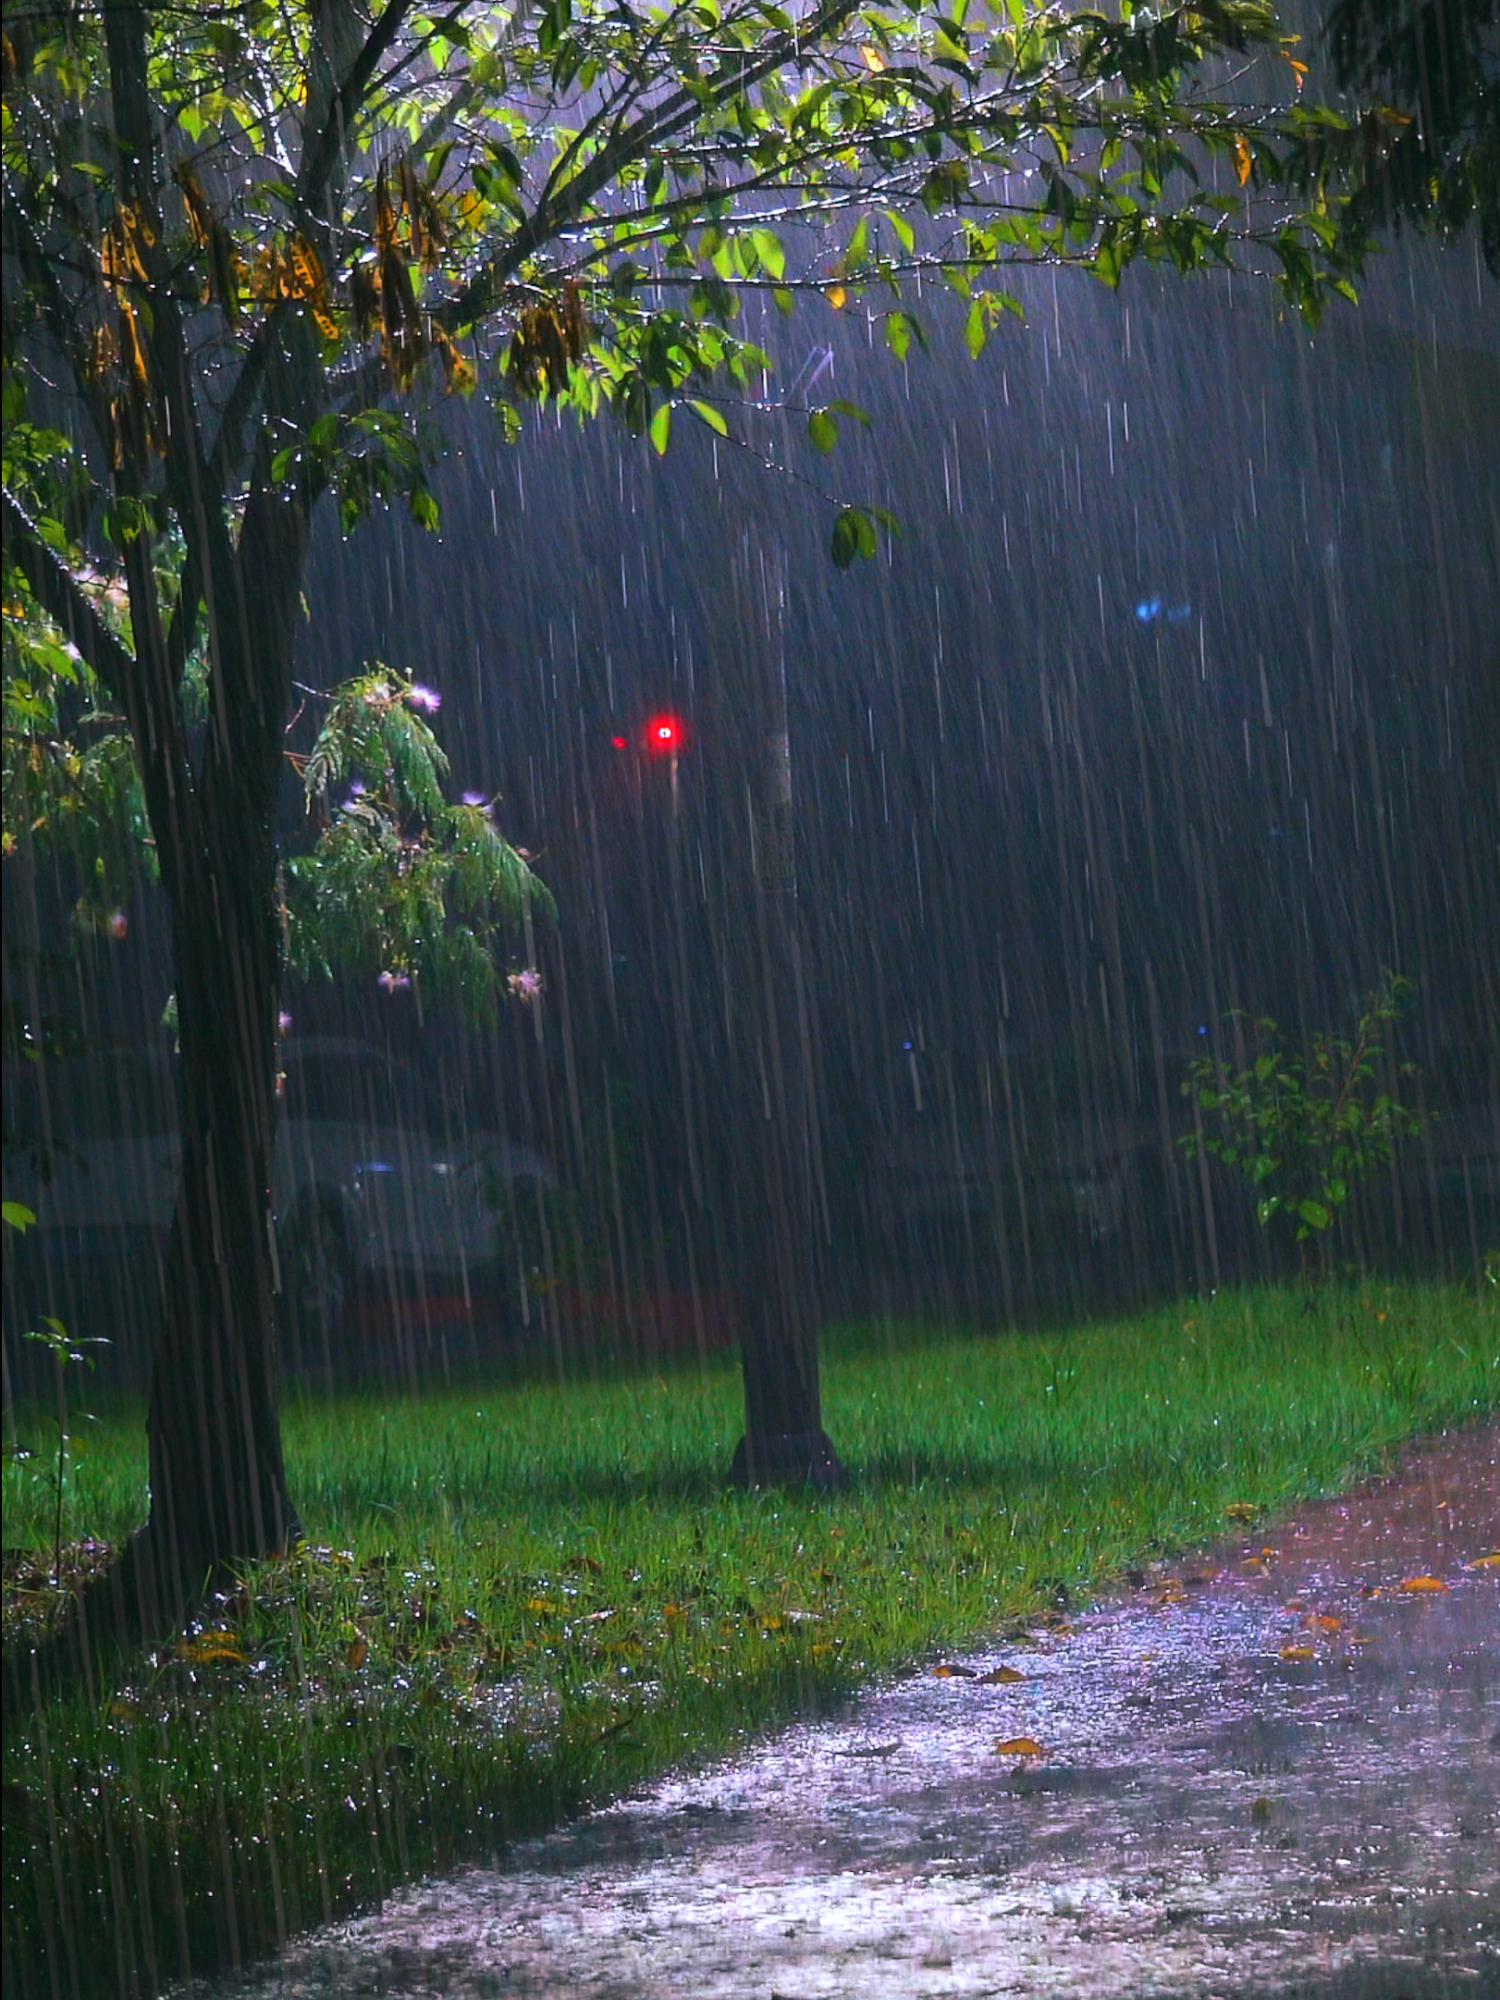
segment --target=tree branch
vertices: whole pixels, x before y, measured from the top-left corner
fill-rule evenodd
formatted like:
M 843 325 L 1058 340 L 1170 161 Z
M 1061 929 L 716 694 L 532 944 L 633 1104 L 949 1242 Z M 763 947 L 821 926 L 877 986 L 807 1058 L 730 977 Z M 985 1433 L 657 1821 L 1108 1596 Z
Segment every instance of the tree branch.
M 389 49 L 414 4 L 414 0 L 388 0 L 342 84 L 337 88 L 326 120 L 311 151 L 304 154 L 296 189 L 296 209 L 303 214 L 320 209 L 326 182 L 347 139 L 366 88 L 373 79 L 380 60 Z
M 81 344 L 79 314 L 62 289 L 53 264 L 34 229 L 25 205 L 7 174 L 5 198 L 0 207 L 0 240 L 20 266 L 23 280 L 37 298 L 48 330 L 61 352 L 88 407 L 101 443 L 108 449 L 110 426 L 108 405 L 89 377 L 86 348 Z
M 0 487 L 0 520 L 6 557 L 17 565 L 45 614 L 57 624 L 122 709 L 126 709 L 137 662 L 110 630 L 61 557 L 45 541 L 39 527 L 9 487 Z
M 455 303 L 448 323 L 464 325 L 493 307 L 496 292 L 527 257 L 550 240 L 618 175 L 623 166 L 663 147 L 677 132 L 796 58 L 800 50 L 837 31 L 857 9 L 861 0 L 831 0 L 816 15 L 758 52 L 749 52 L 712 82 L 703 99 L 679 89 L 663 103 L 644 113 L 604 146 L 562 191 L 572 215 L 556 214 L 544 196 L 485 274 L 468 286 Z

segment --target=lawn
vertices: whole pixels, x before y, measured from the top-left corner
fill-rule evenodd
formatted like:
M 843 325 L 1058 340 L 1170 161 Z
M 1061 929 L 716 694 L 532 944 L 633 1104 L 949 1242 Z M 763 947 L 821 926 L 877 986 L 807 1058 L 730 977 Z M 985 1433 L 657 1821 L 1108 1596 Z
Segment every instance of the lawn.
M 1122 1575 L 1377 1468 L 1407 1436 L 1486 1416 L 1500 1406 L 1500 1317 L 1495 1300 L 1452 1288 L 1371 1284 L 1322 1294 L 1254 1290 L 1054 1333 L 963 1335 L 905 1323 L 836 1326 L 824 1338 L 825 1420 L 853 1476 L 842 1496 L 726 1493 L 719 1482 L 739 1428 L 739 1373 L 727 1360 L 673 1374 L 525 1383 L 390 1402 L 365 1395 L 294 1401 L 285 1410 L 287 1457 L 308 1540 L 288 1562 L 257 1569 L 199 1628 L 84 1696 L 5 1718 L 4 1984 L 9 1995 L 140 1991 L 272 1950 L 288 1932 L 375 1899 L 396 1879 L 477 1857 L 664 1768 L 717 1755 L 784 1716 L 830 1708 L 868 1676 L 1051 1618 Z M 57 1519 L 57 1433 L 45 1410 L 20 1410 L 16 1433 L 33 1454 L 4 1468 L 7 1646 L 47 1607 Z M 138 1407 L 79 1421 L 62 1493 L 64 1539 L 116 1542 L 143 1514 L 144 1444 Z

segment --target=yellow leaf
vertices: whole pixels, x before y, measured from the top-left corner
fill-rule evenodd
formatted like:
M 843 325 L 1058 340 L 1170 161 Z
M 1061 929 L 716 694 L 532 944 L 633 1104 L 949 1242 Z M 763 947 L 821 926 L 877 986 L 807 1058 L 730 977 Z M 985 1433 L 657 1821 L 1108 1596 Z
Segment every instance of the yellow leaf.
M 842 309 L 846 303 L 847 295 L 844 285 L 839 284 L 833 284 L 826 288 L 826 296 L 831 306 L 836 310 Z
M 195 1664 L 221 1663 L 243 1664 L 246 1657 L 236 1642 L 236 1635 L 230 1631 L 220 1630 L 205 1632 L 186 1642 L 178 1649 L 183 1657 Z
M 887 68 L 886 59 L 879 49 L 870 44 L 861 44 L 860 55 L 867 69 L 873 73 L 880 73 Z
M 1011 1685 L 1025 1681 L 1027 1677 L 1018 1670 L 1007 1665 L 1003 1665 L 980 1678 L 980 1685 Z
M 1477 1558 L 1468 1567 L 1472 1569 L 1491 1567 L 1500 1567 L 1500 1552 L 1492 1552 Z
M 1228 1505 L 1225 1511 L 1228 1519 L 1239 1522 L 1253 1522 L 1262 1511 L 1256 1503 L 1239 1502 Z
M 1280 1656 L 1283 1660 L 1293 1662 L 1306 1662 L 1315 1658 L 1315 1648 L 1306 1644 L 1284 1645 L 1280 1650 Z
M 368 1641 L 363 1634 L 359 1634 L 346 1645 L 344 1653 L 345 1664 L 356 1671 L 364 1665 L 369 1650 Z
M 1342 1627 L 1342 1621 L 1335 1616 L 1319 1614 L 1310 1614 L 1304 1621 L 1309 1629 L 1331 1634 L 1339 1632 Z
M 995 1748 L 996 1754 L 1026 1758 L 1037 1758 L 1044 1754 L 1042 1745 L 1034 1738 L 1027 1736 L 1020 1736 L 996 1741 Z
M 1297 89 L 1300 94 L 1305 79 L 1308 73 L 1308 64 L 1288 56 L 1289 65 L 1294 73 Z
M 933 1668 L 933 1676 L 937 1678 L 951 1678 L 972 1679 L 977 1678 L 974 1670 L 953 1663 L 943 1662 Z
M 288 266 L 293 284 L 289 287 L 290 295 L 299 297 L 320 309 L 326 309 L 327 285 L 323 268 L 316 252 L 306 238 L 298 234 L 293 236 L 288 253 Z
M 1243 134 L 1236 134 L 1233 144 L 1233 154 L 1238 185 L 1244 186 L 1250 178 L 1252 163 L 1251 153 L 1248 141 Z
M 557 1613 L 558 1605 L 553 1601 L 544 1597 L 536 1596 L 528 1599 L 526 1603 L 526 1609 L 530 1612 L 541 1615 L 551 1615 Z
M 1444 1581 L 1430 1575 L 1420 1575 L 1404 1579 L 1399 1586 L 1403 1592 L 1414 1593 L 1439 1592 L 1447 1590 L 1448 1586 Z

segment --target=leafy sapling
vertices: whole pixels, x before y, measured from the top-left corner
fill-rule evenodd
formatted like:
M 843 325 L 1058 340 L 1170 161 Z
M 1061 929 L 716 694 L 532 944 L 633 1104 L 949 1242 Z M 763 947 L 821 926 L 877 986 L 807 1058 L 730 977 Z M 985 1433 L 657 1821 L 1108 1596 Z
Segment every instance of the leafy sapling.
M 1190 1159 L 1206 1153 L 1240 1172 L 1253 1188 L 1259 1222 L 1291 1232 L 1299 1248 L 1302 1275 L 1312 1276 L 1315 1248 L 1340 1218 L 1353 1188 L 1390 1159 L 1397 1140 L 1417 1136 L 1432 1113 L 1404 1106 L 1380 1081 L 1386 1034 L 1399 1021 L 1416 989 L 1413 981 L 1385 971 L 1370 996 L 1351 1040 L 1320 1032 L 1313 1035 L 1307 1055 L 1288 1051 L 1275 1019 L 1230 1015 L 1247 1025 L 1255 1053 L 1249 1066 L 1235 1071 L 1224 1060 L 1205 1053 L 1193 1061 L 1180 1088 L 1200 1114 L 1195 1130 L 1178 1140 Z M 1397 1066 L 1398 1078 L 1415 1078 L 1418 1066 L 1408 1061 Z
M 92 1370 L 93 1359 L 80 1350 L 85 1346 L 102 1346 L 110 1344 L 105 1337 L 94 1337 L 85 1341 L 75 1341 L 62 1321 L 52 1315 L 43 1315 L 43 1328 L 29 1330 L 26 1337 L 47 1347 L 54 1357 L 58 1398 L 58 1455 L 55 1479 L 54 1559 L 52 1573 L 55 1584 L 62 1581 L 61 1546 L 63 1499 L 70 1456 L 71 1443 L 66 1370 L 71 1364 Z M 88 1413 L 75 1411 L 75 1415 Z

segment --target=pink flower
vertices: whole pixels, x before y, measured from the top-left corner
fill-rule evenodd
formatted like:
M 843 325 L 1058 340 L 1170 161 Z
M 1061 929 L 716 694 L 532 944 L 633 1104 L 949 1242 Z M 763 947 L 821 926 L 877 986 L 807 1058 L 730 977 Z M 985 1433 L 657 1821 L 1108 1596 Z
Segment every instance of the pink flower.
M 543 990 L 543 979 L 539 971 L 534 968 L 527 968 L 509 975 L 507 982 L 508 989 L 512 997 L 523 1004 L 531 1004 L 540 998 Z
M 128 932 L 128 919 L 123 911 L 116 910 L 110 914 L 105 923 L 106 934 L 113 940 L 123 940 Z
M 288 1012 L 283 1010 L 278 1013 L 278 1033 L 284 1036 L 288 1033 L 292 1025 L 292 1015 Z
M 407 691 L 406 699 L 412 707 L 430 714 L 438 711 L 441 706 L 442 697 L 437 691 L 419 683 L 413 683 Z
M 410 975 L 404 972 L 385 970 L 378 975 L 378 984 L 389 993 L 407 989 L 411 984 Z
M 470 790 L 462 793 L 462 801 L 465 806 L 472 807 L 485 807 L 489 802 L 484 793 Z

